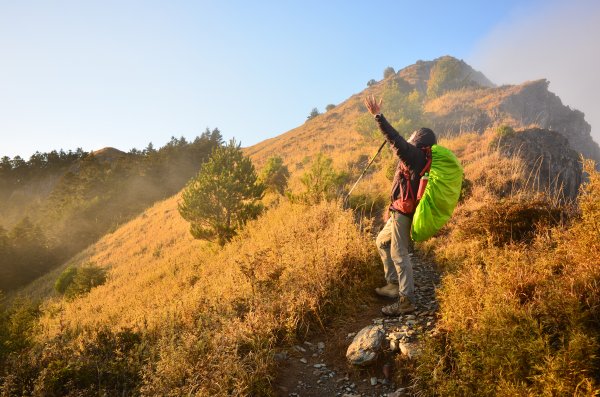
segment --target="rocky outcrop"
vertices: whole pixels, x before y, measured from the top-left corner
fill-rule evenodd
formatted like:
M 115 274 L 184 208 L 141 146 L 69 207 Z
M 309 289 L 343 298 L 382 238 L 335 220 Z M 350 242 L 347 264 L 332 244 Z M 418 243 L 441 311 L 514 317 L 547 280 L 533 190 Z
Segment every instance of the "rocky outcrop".
M 578 153 L 570 147 L 569 141 L 562 135 L 555 131 L 533 128 L 509 134 L 500 138 L 499 145 L 500 151 L 507 156 L 516 156 L 523 160 L 526 167 L 525 171 L 528 183 L 533 188 L 543 191 L 547 191 L 556 197 L 572 199 L 576 197 L 582 180 L 582 166 Z
M 500 112 L 509 114 L 524 126 L 537 125 L 542 128 L 558 132 L 566 138 L 573 149 L 589 158 L 600 161 L 600 147 L 591 139 L 591 126 L 586 121 L 582 112 L 564 105 L 559 97 L 548 90 L 549 83 L 546 79 L 522 84 L 513 95 L 506 96 L 499 107 Z
M 434 130 L 444 135 L 454 135 L 470 131 L 482 133 L 488 128 L 505 124 L 517 129 L 531 128 L 535 127 L 555 131 L 566 138 L 570 147 L 587 158 L 593 159 L 600 165 L 600 148 L 591 136 L 591 125 L 585 121 L 583 113 L 564 105 L 558 96 L 548 90 L 549 81 L 543 79 L 518 85 L 493 88 L 452 91 L 428 102 L 425 106 L 426 116 Z

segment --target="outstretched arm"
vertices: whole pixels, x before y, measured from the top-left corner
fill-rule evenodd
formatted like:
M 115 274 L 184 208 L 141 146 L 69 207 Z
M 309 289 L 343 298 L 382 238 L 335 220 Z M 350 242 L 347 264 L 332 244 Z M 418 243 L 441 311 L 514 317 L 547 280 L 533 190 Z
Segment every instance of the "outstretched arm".
M 365 97 L 364 103 L 368 110 L 375 118 L 381 131 L 397 154 L 401 159 L 406 160 L 410 157 L 409 152 L 411 148 L 405 139 L 390 125 L 381 112 L 382 99 L 377 100 L 373 95 Z

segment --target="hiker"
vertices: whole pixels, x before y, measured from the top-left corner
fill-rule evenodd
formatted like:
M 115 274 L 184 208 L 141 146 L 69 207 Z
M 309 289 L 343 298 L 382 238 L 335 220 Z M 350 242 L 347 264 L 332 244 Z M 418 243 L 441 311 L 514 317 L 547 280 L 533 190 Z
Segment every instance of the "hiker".
M 391 192 L 390 216 L 384 227 L 377 236 L 376 243 L 383 263 L 386 286 L 374 289 L 378 295 L 390 298 L 398 298 L 397 302 L 382 308 L 383 314 L 392 316 L 413 312 L 416 308 L 414 285 L 413 270 L 410 257 L 408 252 L 412 219 L 416 209 L 416 197 L 422 170 L 427 166 L 427 156 L 421 148 L 430 147 L 436 143 L 436 136 L 430 128 L 421 128 L 415 131 L 407 141 L 390 125 L 381 112 L 381 106 L 382 100 L 377 101 L 374 96 L 366 98 L 364 102 L 368 110 L 375 118 L 381 131 L 399 159 L 394 176 Z

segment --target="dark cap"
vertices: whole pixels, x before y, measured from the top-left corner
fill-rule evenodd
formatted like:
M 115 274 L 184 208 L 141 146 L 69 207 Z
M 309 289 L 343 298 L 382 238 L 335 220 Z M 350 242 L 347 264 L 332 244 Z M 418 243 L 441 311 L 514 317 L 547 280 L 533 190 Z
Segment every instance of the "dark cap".
M 423 127 L 413 132 L 408 141 L 411 144 L 416 146 L 420 148 L 425 147 L 429 147 L 437 143 L 437 139 L 434 132 L 431 129 Z

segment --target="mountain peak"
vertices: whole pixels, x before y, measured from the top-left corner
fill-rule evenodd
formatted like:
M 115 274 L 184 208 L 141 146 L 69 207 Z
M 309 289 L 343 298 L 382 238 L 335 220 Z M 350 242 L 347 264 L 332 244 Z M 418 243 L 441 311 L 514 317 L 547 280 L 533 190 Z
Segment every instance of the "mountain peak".
M 93 156 L 98 160 L 108 162 L 112 162 L 127 156 L 127 153 L 112 147 L 106 147 L 92 152 L 89 154 Z

